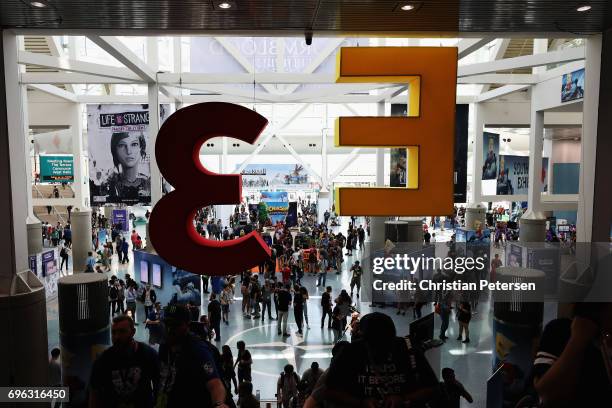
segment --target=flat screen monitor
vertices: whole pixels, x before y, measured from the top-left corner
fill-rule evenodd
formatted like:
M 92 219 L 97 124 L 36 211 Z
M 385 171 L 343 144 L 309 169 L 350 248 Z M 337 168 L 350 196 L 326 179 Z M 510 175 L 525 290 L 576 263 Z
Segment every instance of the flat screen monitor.
M 431 313 L 411 323 L 409 327 L 410 333 L 411 342 L 414 344 L 422 344 L 423 342 L 433 340 L 434 334 L 434 313 Z
M 161 288 L 162 286 L 161 270 L 161 266 L 158 264 L 152 264 L 152 284 L 154 287 Z
M 148 262 L 146 261 L 141 261 L 140 264 L 140 281 L 143 283 L 149 283 L 149 273 Z

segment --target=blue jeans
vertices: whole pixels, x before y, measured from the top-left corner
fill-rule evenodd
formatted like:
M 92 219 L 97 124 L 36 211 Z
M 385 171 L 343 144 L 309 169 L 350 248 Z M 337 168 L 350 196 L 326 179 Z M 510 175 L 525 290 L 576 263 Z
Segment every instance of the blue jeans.
M 317 286 L 321 285 L 325 286 L 326 284 L 326 277 L 327 273 L 325 272 L 319 274 L 317 282 Z

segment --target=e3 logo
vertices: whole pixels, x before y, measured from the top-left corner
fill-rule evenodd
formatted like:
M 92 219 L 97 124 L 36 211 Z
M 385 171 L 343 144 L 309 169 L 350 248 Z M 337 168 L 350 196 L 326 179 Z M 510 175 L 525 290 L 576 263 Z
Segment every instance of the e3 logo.
M 427 47 L 343 47 L 339 53 L 337 82 L 384 82 L 409 84 L 409 117 L 340 117 L 336 125 L 336 146 L 375 147 L 385 148 L 394 147 L 408 148 L 407 175 L 407 188 L 339 188 L 336 195 L 339 215 L 402 216 L 446 215 L 453 212 L 454 137 L 457 71 L 457 48 Z
M 193 224 L 196 210 L 207 205 L 240 203 L 241 199 L 241 175 L 221 175 L 210 172 L 200 162 L 199 154 L 202 144 L 211 138 L 223 136 L 232 137 L 250 144 L 254 143 L 268 123 L 264 117 L 253 111 L 238 105 L 212 102 L 193 105 L 177 111 L 165 121 L 158 134 L 155 150 L 156 159 L 161 173 L 175 189 L 160 200 L 150 215 L 149 233 L 157 253 L 170 264 L 190 272 L 215 276 L 239 273 L 256 265 L 269 258 L 270 250 L 258 233 L 254 232 L 235 240 L 227 241 L 214 241 L 202 238 L 196 231 Z

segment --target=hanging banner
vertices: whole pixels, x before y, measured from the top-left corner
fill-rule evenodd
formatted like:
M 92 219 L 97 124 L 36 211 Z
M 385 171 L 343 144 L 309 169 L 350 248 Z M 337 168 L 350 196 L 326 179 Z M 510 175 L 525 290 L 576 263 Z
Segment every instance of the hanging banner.
M 483 136 L 484 140 L 483 147 L 483 159 L 482 180 L 492 180 L 496 179 L 499 173 L 498 169 L 499 165 L 498 161 L 499 159 L 499 134 L 484 132 Z
M 45 277 L 53 274 L 57 272 L 57 267 L 55 257 L 55 252 L 56 251 L 52 250 L 47 252 L 42 253 L 42 276 Z
M 89 171 L 91 200 L 93 205 L 116 204 L 122 203 L 129 205 L 139 204 L 146 205 L 151 203 L 150 161 L 154 146 L 150 146 L 148 134 L 149 130 L 149 114 L 148 105 L 87 105 L 88 123 Z M 169 108 L 165 105 L 160 105 L 160 124 L 166 118 Z
M 497 186 L 496 191 L 497 195 L 517 195 L 528 194 L 529 178 L 529 156 L 523 156 L 501 155 L 499 158 L 499 173 L 497 179 Z M 542 158 L 542 166 L 541 179 L 542 185 L 541 192 L 548 192 L 547 177 L 549 158 Z
M 73 155 L 39 155 L 40 167 L 40 179 L 42 183 L 67 182 L 74 182 Z
M 561 101 L 563 103 L 578 99 L 584 98 L 584 86 L 585 68 L 566 74 L 562 78 Z
M 112 225 L 121 225 L 121 230 L 124 231 L 129 231 L 129 224 L 128 213 L 127 209 L 113 209 L 112 212 Z
M 528 194 L 529 167 L 529 156 L 516 156 L 504 155 L 499 157 L 499 171 L 497 179 L 497 195 L 509 195 Z
M 280 222 L 285 222 L 287 216 L 289 211 L 288 192 L 261 192 L 261 202 L 266 205 L 267 214 L 273 226 Z
M 284 187 L 294 185 L 298 185 L 303 186 L 311 183 L 311 179 L 305 168 L 299 164 L 250 164 L 241 172 L 242 178 L 243 188 L 263 189 L 267 189 L 271 187 Z

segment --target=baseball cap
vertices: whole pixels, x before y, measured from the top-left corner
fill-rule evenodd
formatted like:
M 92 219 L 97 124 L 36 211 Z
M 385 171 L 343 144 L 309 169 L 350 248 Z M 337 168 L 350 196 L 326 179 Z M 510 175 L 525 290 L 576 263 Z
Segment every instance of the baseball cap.
M 164 308 L 163 318 L 164 322 L 174 322 L 178 323 L 183 322 L 189 323 L 191 319 L 191 315 L 186 307 L 182 305 L 178 305 L 169 305 Z

